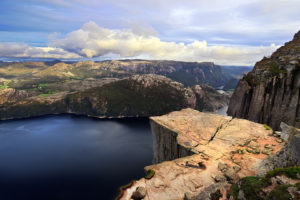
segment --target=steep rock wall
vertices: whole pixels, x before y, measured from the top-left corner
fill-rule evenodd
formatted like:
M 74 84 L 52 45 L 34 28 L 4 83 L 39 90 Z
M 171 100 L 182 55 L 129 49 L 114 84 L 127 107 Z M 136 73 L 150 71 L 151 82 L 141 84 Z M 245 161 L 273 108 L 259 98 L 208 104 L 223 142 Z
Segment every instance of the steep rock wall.
M 169 129 L 155 122 L 154 120 L 150 119 L 151 129 L 152 129 L 153 145 L 153 153 L 154 151 L 153 163 L 159 163 L 165 161 L 173 160 L 179 158 L 194 154 L 194 153 L 190 151 L 191 150 L 178 144 L 177 139 L 178 134 L 176 132 Z
M 287 43 L 276 51 L 270 58 L 265 58 L 256 64 L 253 70 L 243 77 L 240 81 L 230 101 L 228 111 L 228 115 L 235 117 L 249 119 L 249 120 L 270 125 L 273 129 L 278 129 L 281 121 L 293 126 L 300 127 L 300 97 L 299 99 L 300 91 L 300 32 L 298 32 L 292 41 Z

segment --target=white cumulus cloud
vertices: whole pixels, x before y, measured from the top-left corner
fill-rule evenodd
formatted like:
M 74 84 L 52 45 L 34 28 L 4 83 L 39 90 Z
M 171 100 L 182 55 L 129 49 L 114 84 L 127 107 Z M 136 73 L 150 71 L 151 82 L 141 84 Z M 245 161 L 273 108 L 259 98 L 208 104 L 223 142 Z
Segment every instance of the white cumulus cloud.
M 86 58 L 92 58 L 103 57 L 109 55 L 115 55 L 120 58 L 130 58 L 137 57 L 142 58 L 175 60 L 188 61 L 211 61 L 218 64 L 235 65 L 252 65 L 264 56 L 268 56 L 279 47 L 273 44 L 269 46 L 246 46 L 210 45 L 205 41 L 198 41 L 196 40 L 188 44 L 162 41 L 158 36 L 149 34 L 141 34 L 129 29 L 107 29 L 99 26 L 94 22 L 89 22 L 84 24 L 81 29 L 71 32 L 63 38 L 59 39 L 55 37 L 51 37 L 49 44 L 53 49 L 62 49 L 67 52 L 73 53 Z

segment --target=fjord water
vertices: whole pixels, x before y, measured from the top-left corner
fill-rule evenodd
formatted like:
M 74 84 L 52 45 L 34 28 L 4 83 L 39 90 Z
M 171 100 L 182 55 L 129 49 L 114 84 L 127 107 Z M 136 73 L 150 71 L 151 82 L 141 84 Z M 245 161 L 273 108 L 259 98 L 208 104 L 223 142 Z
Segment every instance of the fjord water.
M 151 163 L 153 153 L 152 148 L 152 139 L 150 127 L 148 119 L 117 119 L 119 120 L 96 119 L 67 115 L 51 116 L 21 120 L 4 121 L 0 123 L 0 199 L 5 200 L 84 200 L 105 200 L 113 199 L 117 192 L 118 187 L 127 183 L 134 179 L 138 179 L 145 175 L 143 168 Z

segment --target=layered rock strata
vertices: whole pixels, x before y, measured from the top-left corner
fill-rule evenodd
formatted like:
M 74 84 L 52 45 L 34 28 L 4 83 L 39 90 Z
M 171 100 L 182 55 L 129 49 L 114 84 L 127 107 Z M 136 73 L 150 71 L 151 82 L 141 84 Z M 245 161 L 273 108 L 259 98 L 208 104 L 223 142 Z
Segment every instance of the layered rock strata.
M 272 131 L 265 128 L 262 124 L 258 124 L 250 121 L 212 114 L 199 112 L 191 109 L 186 109 L 157 117 L 151 117 L 151 123 L 154 142 L 154 163 L 160 163 L 145 167 L 145 170 L 153 170 L 156 174 L 150 179 L 143 178 L 135 182 L 130 188 L 125 191 L 122 199 L 131 199 L 133 193 L 139 188 L 145 188 L 146 191 L 143 199 L 155 200 L 156 199 L 193 199 L 202 195 L 207 196 L 206 192 L 213 191 L 217 188 L 226 191 L 228 183 L 235 183 L 242 177 L 264 173 L 265 169 L 265 164 L 264 160 L 270 155 L 274 154 L 282 149 L 283 145 L 282 141 L 272 135 Z

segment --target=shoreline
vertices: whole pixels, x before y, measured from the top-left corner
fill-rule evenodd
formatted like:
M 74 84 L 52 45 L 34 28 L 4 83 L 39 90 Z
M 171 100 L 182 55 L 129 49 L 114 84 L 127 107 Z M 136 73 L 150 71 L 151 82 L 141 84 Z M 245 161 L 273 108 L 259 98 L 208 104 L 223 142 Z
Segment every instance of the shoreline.
M 68 115 L 76 117 L 85 117 L 93 119 L 105 120 L 109 120 L 128 119 L 148 119 L 154 115 L 148 116 L 121 116 L 123 115 L 117 116 L 95 116 L 82 114 L 72 113 L 50 113 L 52 114 L 48 114 L 33 116 L 17 118 L 14 118 L 0 119 L 0 123 L 3 122 L 18 120 L 22 120 L 39 118 L 53 116 L 61 116 Z M 211 113 L 216 114 L 223 115 L 227 116 L 226 112 L 228 108 L 228 105 L 225 106 L 220 108 L 212 112 L 205 112 L 207 113 Z M 226 110 L 224 114 L 219 113 L 221 110 L 221 113 L 223 109 Z M 174 111 L 176 111 L 175 109 Z M 202 110 L 201 112 L 203 112 Z

